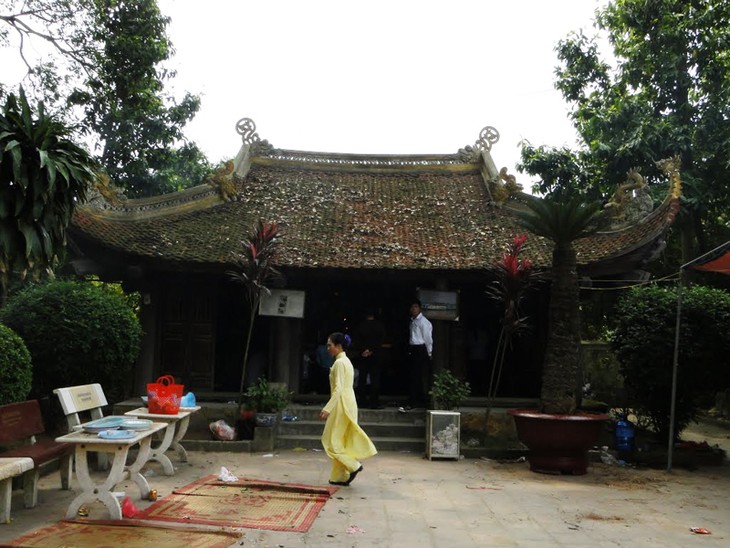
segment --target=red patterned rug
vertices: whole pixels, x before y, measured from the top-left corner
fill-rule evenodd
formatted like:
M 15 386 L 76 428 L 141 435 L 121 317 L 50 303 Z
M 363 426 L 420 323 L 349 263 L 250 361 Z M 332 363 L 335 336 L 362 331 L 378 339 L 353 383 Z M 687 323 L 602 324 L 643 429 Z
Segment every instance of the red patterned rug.
M 94 520 L 78 521 L 68 520 L 37 530 L 6 543 L 0 542 L 0 547 L 27 547 L 38 548 L 79 547 L 112 548 L 122 547 L 159 548 L 225 548 L 235 543 L 241 535 L 233 532 L 215 531 L 204 531 L 180 528 L 173 529 L 168 526 L 143 524 L 128 520 Z
M 223 482 L 211 475 L 176 490 L 170 495 L 158 501 L 134 517 L 139 520 L 233 527 L 239 527 L 282 531 L 307 532 L 324 505 L 337 488 L 297 484 L 288 484 L 250 479 L 240 479 L 234 482 Z

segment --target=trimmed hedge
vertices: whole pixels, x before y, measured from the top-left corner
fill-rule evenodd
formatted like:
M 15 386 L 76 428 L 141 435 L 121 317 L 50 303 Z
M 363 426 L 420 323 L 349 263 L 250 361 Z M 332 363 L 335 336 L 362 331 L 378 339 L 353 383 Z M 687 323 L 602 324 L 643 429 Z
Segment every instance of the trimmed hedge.
M 46 284 L 31 286 L 14 295 L 0 312 L 0 320 L 21 336 L 31 354 L 34 368 L 32 396 L 36 398 L 50 397 L 54 388 L 97 382 L 101 384 L 110 402 L 122 400 L 130 394 L 133 377 L 133 368 L 138 356 L 141 337 L 141 329 L 138 319 L 120 294 L 112 292 L 97 284 L 73 281 L 54 281 Z
M 25 400 L 30 392 L 32 383 L 32 365 L 31 356 L 21 337 L 7 326 L 0 324 L 0 405 L 2 405 Z

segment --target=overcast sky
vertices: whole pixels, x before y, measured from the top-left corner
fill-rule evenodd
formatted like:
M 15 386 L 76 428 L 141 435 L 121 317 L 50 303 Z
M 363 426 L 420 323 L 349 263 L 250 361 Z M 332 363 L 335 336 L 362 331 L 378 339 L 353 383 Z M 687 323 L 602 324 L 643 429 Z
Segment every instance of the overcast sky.
M 536 145 L 575 146 L 575 136 L 564 100 L 554 88 L 555 46 L 573 30 L 594 34 L 594 10 L 609 0 L 277 0 L 157 0 L 162 13 L 172 18 L 168 31 L 176 52 L 166 66 L 177 70 L 177 77 L 166 85 L 179 98 L 186 91 L 202 96 L 202 108 L 184 132 L 215 162 L 234 157 L 242 144 L 234 126 L 243 116 L 254 119 L 259 136 L 278 148 L 325 152 L 401 154 L 448 154 L 475 143 L 483 126 L 494 126 L 501 135 L 491 152 L 498 167 L 507 166 L 527 190 L 531 184 L 526 175 L 515 174 L 521 139 Z M 19 80 L 26 71 L 11 47 L 0 51 L 3 81 Z
M 606 0 L 448 0 L 440 1 L 371 0 L 367 2 L 311 0 L 246 1 L 242 0 L 159 0 L 160 11 L 172 18 L 168 31 L 176 50 L 172 65 L 178 70 L 174 88 L 202 95 L 202 108 L 185 133 L 199 144 L 212 161 L 234 157 L 241 143 L 234 124 L 244 116 L 254 119 L 259 136 L 278 148 L 327 152 L 407 154 L 453 153 L 465 145 L 473 145 L 484 125 L 494 126 L 502 136 L 491 152 L 496 164 L 513 170 L 519 155 L 518 143 L 524 138 L 534 144 L 573 145 L 575 137 L 565 104 L 553 85 L 556 62 L 555 45 L 570 32 L 582 29 L 592 36 L 594 11 Z

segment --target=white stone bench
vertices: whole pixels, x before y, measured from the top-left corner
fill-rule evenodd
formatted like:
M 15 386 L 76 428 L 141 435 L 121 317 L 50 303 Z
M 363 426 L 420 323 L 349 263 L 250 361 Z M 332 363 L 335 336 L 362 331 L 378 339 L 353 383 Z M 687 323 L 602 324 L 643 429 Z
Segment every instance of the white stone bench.
M 82 423 L 103 418 L 103 409 L 108 403 L 103 390 L 99 383 L 80 385 L 55 389 L 53 393 L 57 395 L 67 421 L 68 432 L 73 432 L 82 428 Z M 102 470 L 108 468 L 108 456 L 103 453 L 97 453 L 97 467 Z
M 33 459 L 26 457 L 11 457 L 7 458 L 0 458 L 0 522 L 5 523 L 10 523 L 10 514 L 12 494 L 12 481 L 14 477 L 20 476 L 34 468 L 34 463 Z

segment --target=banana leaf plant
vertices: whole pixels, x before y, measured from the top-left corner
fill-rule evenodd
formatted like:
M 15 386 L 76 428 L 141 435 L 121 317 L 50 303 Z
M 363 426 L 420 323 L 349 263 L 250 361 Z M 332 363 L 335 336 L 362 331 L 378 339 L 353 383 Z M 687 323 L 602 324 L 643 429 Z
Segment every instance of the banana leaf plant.
M 254 323 L 262 296 L 271 293 L 267 285 L 276 279 L 281 278 L 281 274 L 274 266 L 280 240 L 279 228 L 277 223 L 268 223 L 260 220 L 242 243 L 242 253 L 234 253 L 234 263 L 238 269 L 228 272 L 232 279 L 244 286 L 246 301 L 249 307 L 249 315 L 241 374 L 238 402 L 238 408 L 236 417 L 240 417 L 245 393 L 245 387 L 246 371 Z
M 88 152 L 71 141 L 71 129 L 46 112 L 42 102 L 35 108 L 31 107 L 21 86 L 19 95 L 8 94 L 0 114 L 0 308 L 5 303 L 11 280 L 22 282 L 27 276 L 38 278 L 45 274 L 51 277 L 65 252 L 67 230 L 76 205 L 84 200 L 88 189 L 97 177 L 98 167 Z

